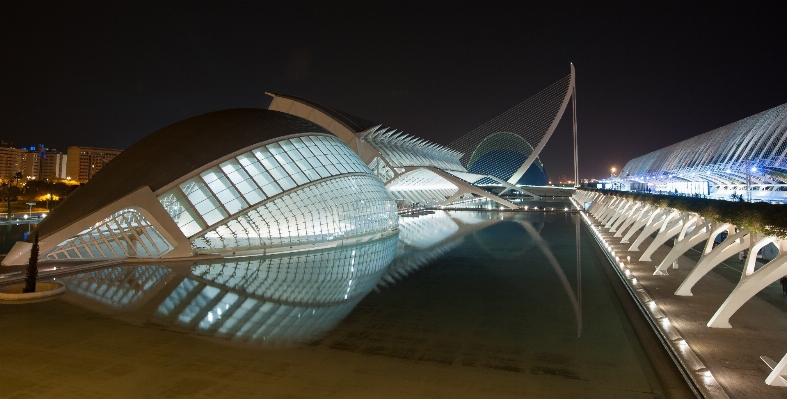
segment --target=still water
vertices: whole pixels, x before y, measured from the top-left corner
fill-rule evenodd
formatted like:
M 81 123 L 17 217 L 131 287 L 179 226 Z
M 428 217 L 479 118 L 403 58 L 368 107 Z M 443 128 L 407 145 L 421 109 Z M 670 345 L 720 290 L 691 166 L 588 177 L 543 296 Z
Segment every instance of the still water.
M 0 254 L 6 254 L 13 246 L 16 242 L 26 240 L 31 231 L 35 230 L 37 223 L 24 223 L 26 222 L 15 223 L 12 221 L 8 223 L 4 221 L 0 226 Z
M 576 215 L 568 213 L 448 211 L 400 219 L 400 235 L 356 245 L 292 255 L 238 258 L 182 263 L 153 263 L 117 266 L 59 277 L 69 290 L 62 297 L 46 302 L 21 305 L 0 305 L 0 395 L 103 397 L 108 394 L 123 397 L 546 397 L 653 398 L 662 390 L 605 276 Z

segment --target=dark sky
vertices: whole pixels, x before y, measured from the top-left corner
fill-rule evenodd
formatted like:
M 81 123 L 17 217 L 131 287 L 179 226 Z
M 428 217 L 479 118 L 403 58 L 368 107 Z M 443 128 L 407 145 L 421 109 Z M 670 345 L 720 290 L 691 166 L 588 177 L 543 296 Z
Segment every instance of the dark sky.
M 268 107 L 267 90 L 298 95 L 446 145 L 569 73 L 569 62 L 576 65 L 580 146 L 580 177 L 600 177 L 634 157 L 787 102 L 787 81 L 783 74 L 787 53 L 784 13 L 775 2 L 629 2 L 625 3 L 489 2 L 271 2 L 191 2 L 177 5 L 173 2 L 52 2 L 2 1 L 0 13 L 0 138 L 20 146 L 42 143 L 63 150 L 70 145 L 125 148 L 159 128 L 194 115 L 233 107 Z M 541 155 L 552 180 L 572 173 L 569 112 Z

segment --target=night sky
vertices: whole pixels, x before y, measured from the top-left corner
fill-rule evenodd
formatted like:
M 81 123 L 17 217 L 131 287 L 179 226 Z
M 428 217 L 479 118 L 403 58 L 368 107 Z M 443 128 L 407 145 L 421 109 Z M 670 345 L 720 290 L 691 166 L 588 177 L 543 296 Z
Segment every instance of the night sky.
M 787 81 L 783 72 L 787 55 L 787 29 L 778 3 L 742 2 L 722 6 L 716 2 L 627 2 L 590 6 L 586 3 L 520 2 L 279 2 L 149 3 L 112 1 L 95 3 L 2 1 L 0 9 L 0 138 L 20 147 L 40 143 L 63 151 L 70 145 L 124 148 L 164 126 L 205 112 L 236 107 L 268 107 L 267 91 L 294 94 L 446 145 L 569 73 L 570 61 L 577 69 L 580 178 L 600 177 L 634 157 L 787 102 Z M 541 155 L 551 179 L 573 175 L 569 111 Z

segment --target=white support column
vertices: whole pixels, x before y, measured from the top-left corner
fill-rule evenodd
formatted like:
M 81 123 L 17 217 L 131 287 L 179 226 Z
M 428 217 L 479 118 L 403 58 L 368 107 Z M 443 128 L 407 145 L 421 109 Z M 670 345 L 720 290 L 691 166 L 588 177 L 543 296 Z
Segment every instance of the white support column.
M 627 210 L 632 206 L 632 202 L 626 201 L 618 208 L 610 218 L 608 218 L 604 226 L 606 228 L 610 228 L 612 224 L 624 215 Z
M 667 210 L 663 210 L 663 218 L 658 218 L 654 219 L 647 225 L 645 227 L 631 246 L 630 245 L 629 251 L 639 251 L 639 245 L 648 237 L 653 233 L 657 231 L 663 230 L 664 226 L 677 214 L 677 211 Z
M 694 214 L 689 217 L 687 222 L 684 224 L 682 229 L 678 237 L 678 241 L 679 241 L 683 240 L 687 233 L 689 228 L 693 226 L 698 223 L 701 223 L 699 215 Z
M 787 274 L 787 241 L 783 240 L 778 240 L 779 244 L 780 254 L 761 268 L 749 275 L 743 277 L 732 292 L 725 301 L 719 308 L 708 323 L 708 327 L 717 328 L 731 328 L 729 321 L 730 317 L 751 298 L 769 285 Z M 762 240 L 756 244 L 761 244 Z
M 702 257 L 694 268 L 689 273 L 686 278 L 675 292 L 675 295 L 684 296 L 693 296 L 691 289 L 700 279 L 721 262 L 748 248 L 750 244 L 750 232 L 742 228 L 739 232 L 730 236 L 718 246 L 706 255 Z M 713 238 L 712 236 L 709 241 Z
M 778 364 L 770 358 L 766 356 L 759 357 L 771 368 L 772 372 L 765 378 L 765 383 L 770 386 L 787 387 L 787 380 L 784 378 L 787 377 L 787 353 Z
M 769 236 L 763 237 L 759 234 L 755 233 L 752 233 L 752 240 L 754 243 L 749 250 L 743 271 L 742 272 L 741 279 L 754 273 L 756 264 L 757 254 L 762 248 L 771 243 L 777 242 L 778 238 L 774 236 Z
M 629 243 L 629 239 L 642 228 L 649 226 L 655 221 L 662 220 L 661 216 L 663 216 L 663 209 L 657 208 L 658 209 L 653 209 L 648 216 L 642 218 L 634 224 L 624 236 L 620 242 L 623 243 Z
M 621 237 L 626 230 L 631 226 L 633 229 L 633 225 L 643 219 L 648 217 L 651 210 L 651 205 L 646 205 L 633 213 L 621 226 L 617 231 L 613 237 Z
M 708 239 L 712 227 L 714 222 L 710 220 L 706 220 L 701 224 L 697 226 L 694 230 L 678 242 L 667 255 L 656 269 L 653 275 L 668 275 L 667 271 L 672 264 L 682 255 L 690 249 L 701 242 Z
M 601 199 L 601 200 L 597 202 L 597 207 L 591 208 L 590 213 L 597 219 L 601 218 L 609 208 L 614 199 L 613 197 L 606 197 Z
M 627 220 L 642 209 L 642 204 L 637 203 L 633 206 L 614 223 L 611 227 L 610 232 L 617 232 L 618 228 Z
M 639 260 L 642 261 L 648 262 L 652 261 L 651 256 L 660 245 L 664 244 L 669 239 L 680 233 L 684 224 L 685 215 L 680 215 L 682 216 L 671 222 L 668 226 L 665 221 L 661 230 L 645 251 L 643 253 Z
M 609 211 L 602 217 L 601 222 L 606 225 L 612 218 L 618 215 L 618 213 L 623 206 L 625 206 L 627 201 L 622 199 L 616 202 L 613 206 L 611 206 Z

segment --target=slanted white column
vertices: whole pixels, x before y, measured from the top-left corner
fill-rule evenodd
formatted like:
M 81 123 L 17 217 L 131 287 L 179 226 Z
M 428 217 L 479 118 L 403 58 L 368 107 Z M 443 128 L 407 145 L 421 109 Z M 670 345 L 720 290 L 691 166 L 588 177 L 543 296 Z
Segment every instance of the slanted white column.
M 663 226 L 669 222 L 678 212 L 665 209 L 662 213 L 664 216 L 657 219 L 652 219 L 649 224 L 645 226 L 645 227 L 631 246 L 630 245 L 629 251 L 639 251 L 639 245 L 648 237 L 653 233 L 663 228 Z
M 610 218 L 606 222 L 604 228 L 610 228 L 614 222 L 618 220 L 625 215 L 626 211 L 632 207 L 634 203 L 627 201 L 622 204 Z
M 756 271 L 742 278 L 735 288 L 725 301 L 719 308 L 708 323 L 708 327 L 717 328 L 731 328 L 729 318 L 749 300 L 763 289 L 787 274 L 787 241 L 783 240 L 778 240 L 779 248 L 780 252 L 778 256 Z M 752 249 L 762 243 L 762 247 L 768 244 L 768 238 L 756 242 Z M 756 252 L 748 254 L 756 258 Z M 744 273 L 748 272 L 748 266 L 744 269 Z
M 662 220 L 664 209 L 658 208 L 652 210 L 647 217 L 644 217 L 637 221 L 622 238 L 621 243 L 629 243 L 629 239 L 642 228 L 649 226 L 655 221 Z
M 700 279 L 721 262 L 748 248 L 750 244 L 750 232 L 742 228 L 740 231 L 730 236 L 718 246 L 702 257 L 694 268 L 689 273 L 675 293 L 675 295 L 684 296 L 693 296 L 691 289 Z
M 684 222 L 688 215 L 678 215 L 679 217 L 669 223 L 664 222 L 660 231 L 658 234 L 648 247 L 643 253 L 639 260 L 648 262 L 652 261 L 651 256 L 660 245 L 664 244 L 669 239 L 681 232 Z
M 710 232 L 714 224 L 713 220 L 706 220 L 699 225 L 690 233 L 682 239 L 677 242 L 677 243 L 662 261 L 654 273 L 654 275 L 668 275 L 667 271 L 674 261 L 690 249 L 701 242 L 708 239 L 710 236 Z
M 787 387 L 787 380 L 784 378 L 787 377 L 787 353 L 781 360 L 778 364 L 770 358 L 766 356 L 759 357 L 771 368 L 772 372 L 766 377 L 765 382 L 767 385 L 783 387 Z
M 651 210 L 651 205 L 645 205 L 638 210 L 633 213 L 620 227 L 615 234 L 614 237 L 621 237 L 628 227 L 634 224 L 647 216 Z
M 617 232 L 619 227 L 636 213 L 642 209 L 642 204 L 636 203 L 613 224 L 609 232 Z
M 604 206 L 595 216 L 599 221 L 607 215 L 607 214 L 622 200 L 616 197 L 608 196 Z
M 683 240 L 687 233 L 689 228 L 690 228 L 699 222 L 700 218 L 699 215 L 694 214 L 689 217 L 687 222 L 684 224 L 682 229 L 678 237 L 678 241 Z
M 605 214 L 601 221 L 604 225 L 605 228 L 608 228 L 607 224 L 614 218 L 619 215 L 619 212 L 627 205 L 628 201 L 623 199 L 618 202 L 610 208 L 609 212 Z

